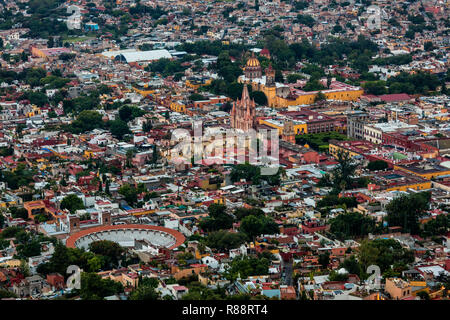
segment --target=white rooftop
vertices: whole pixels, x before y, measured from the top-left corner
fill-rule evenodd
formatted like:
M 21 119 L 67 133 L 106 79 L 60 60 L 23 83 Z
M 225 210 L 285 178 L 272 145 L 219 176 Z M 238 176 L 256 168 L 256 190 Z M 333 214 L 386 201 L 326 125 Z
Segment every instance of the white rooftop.
M 121 54 L 126 61 L 128 63 L 132 62 L 147 61 L 160 60 L 158 59 L 164 58 L 171 59 L 172 57 L 168 50 L 164 49 L 160 49 L 162 50 L 139 51 L 133 51 L 121 53 Z

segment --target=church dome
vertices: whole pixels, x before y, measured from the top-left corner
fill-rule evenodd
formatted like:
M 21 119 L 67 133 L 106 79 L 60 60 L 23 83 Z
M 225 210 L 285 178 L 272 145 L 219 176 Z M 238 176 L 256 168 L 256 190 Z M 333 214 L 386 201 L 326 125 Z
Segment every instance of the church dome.
M 247 62 L 246 66 L 249 67 L 259 67 L 260 65 L 260 63 L 258 59 L 253 55 L 252 56 Z

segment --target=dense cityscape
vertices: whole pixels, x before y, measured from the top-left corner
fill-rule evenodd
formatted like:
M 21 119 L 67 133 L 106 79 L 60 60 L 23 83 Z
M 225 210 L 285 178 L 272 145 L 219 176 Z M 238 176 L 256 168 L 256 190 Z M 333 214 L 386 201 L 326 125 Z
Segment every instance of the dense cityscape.
M 321 0 L 0 0 L 0 300 L 450 300 L 450 9 L 447 1 Z

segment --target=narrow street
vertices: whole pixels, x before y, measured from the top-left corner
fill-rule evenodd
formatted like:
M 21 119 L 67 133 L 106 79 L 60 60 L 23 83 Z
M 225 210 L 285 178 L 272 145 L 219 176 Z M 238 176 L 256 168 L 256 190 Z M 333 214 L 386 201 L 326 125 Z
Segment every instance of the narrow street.
M 289 261 L 285 262 L 283 258 L 281 261 L 281 267 L 282 275 L 281 279 L 284 285 L 292 286 L 293 284 L 292 274 L 293 272 L 293 261 L 291 258 Z

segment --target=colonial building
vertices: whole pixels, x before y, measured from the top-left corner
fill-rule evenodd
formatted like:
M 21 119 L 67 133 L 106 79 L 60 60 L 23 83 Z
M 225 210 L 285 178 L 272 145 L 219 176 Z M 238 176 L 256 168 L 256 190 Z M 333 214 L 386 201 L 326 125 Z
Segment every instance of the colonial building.
M 245 131 L 247 131 L 255 127 L 255 104 L 254 100 L 250 98 L 248 90 L 247 85 L 244 85 L 241 100 L 237 99 L 237 101 L 233 103 L 233 107 L 231 113 L 231 127 L 235 129 L 239 129 Z
M 269 107 L 281 108 L 296 105 L 312 104 L 316 101 L 316 97 L 320 92 L 325 95 L 327 100 L 344 101 L 356 101 L 363 93 L 363 88 L 340 82 L 333 78 L 330 84 L 325 77 L 319 81 L 327 88 L 325 90 L 317 91 L 304 91 L 301 89 L 307 83 L 287 84 L 279 83 L 275 82 L 275 70 L 270 66 L 264 70 L 265 74 L 263 75 L 261 66 L 259 61 L 255 56 L 253 52 L 252 55 L 245 65 L 243 75 L 239 76 L 238 83 L 248 84 L 252 86 L 253 91 L 261 91 L 266 95 Z
M 367 113 L 363 112 L 354 112 L 356 113 L 349 114 L 347 117 L 347 134 L 349 138 L 354 138 L 352 139 L 360 140 L 364 139 L 364 126 L 369 120 L 369 116 Z

